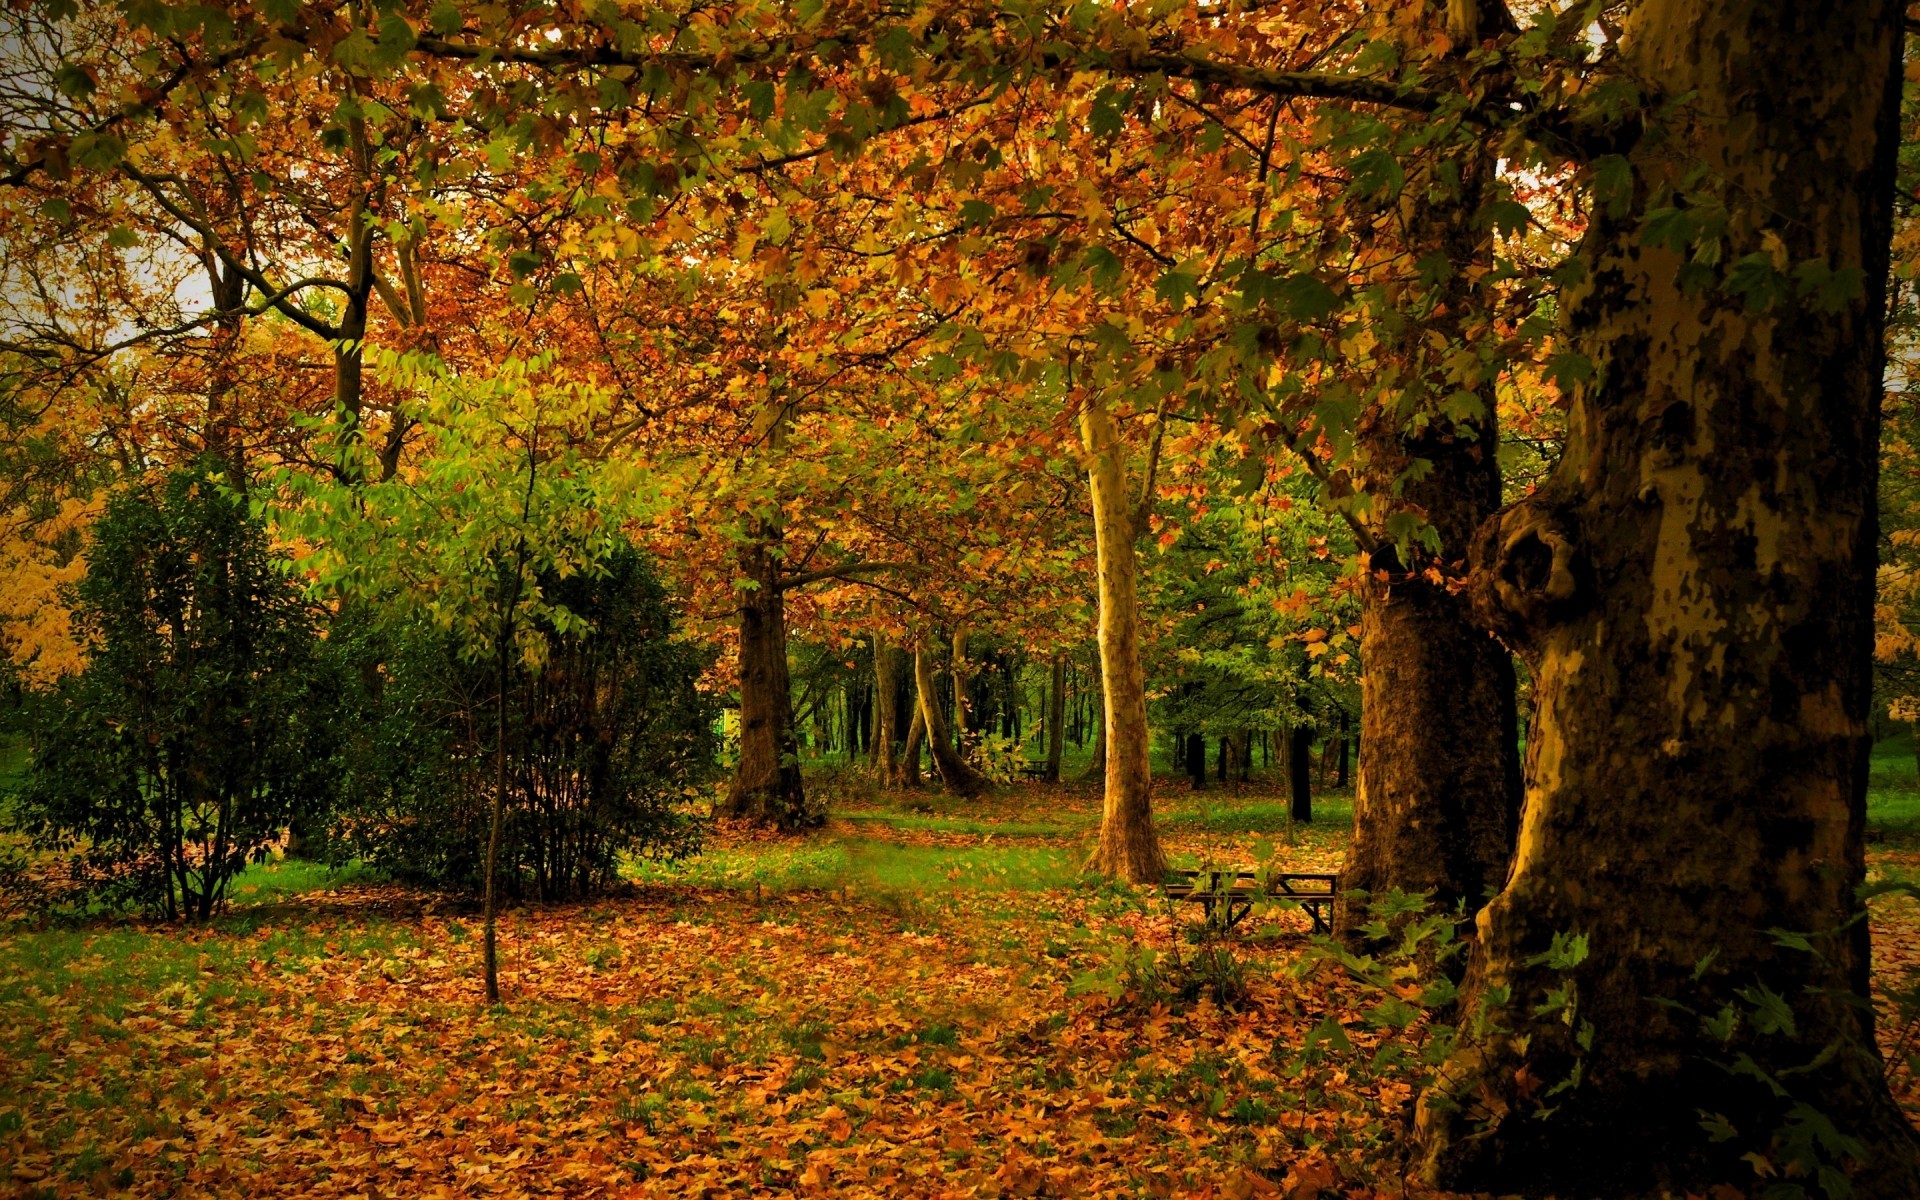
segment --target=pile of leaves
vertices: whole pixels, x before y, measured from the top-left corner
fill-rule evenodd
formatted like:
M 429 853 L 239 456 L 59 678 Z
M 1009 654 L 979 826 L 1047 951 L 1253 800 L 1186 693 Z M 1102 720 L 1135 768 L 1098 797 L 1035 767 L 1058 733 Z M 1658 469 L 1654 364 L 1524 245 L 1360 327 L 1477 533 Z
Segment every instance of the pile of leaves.
M 14 928 L 0 936 L 0 1175 L 26 1196 L 559 1196 L 1419 1196 L 1397 1156 L 1424 1019 L 1381 1020 L 1381 999 L 1313 945 L 1298 912 L 1257 917 L 1222 942 L 1152 895 L 1074 880 L 1056 883 L 1018 866 L 1021 837 L 1004 829 L 1045 821 L 1010 801 L 967 845 L 920 845 L 903 814 L 897 853 L 927 875 L 920 887 L 862 869 L 885 851 L 874 819 L 800 843 L 717 837 L 729 876 L 654 877 L 617 902 L 510 910 L 503 922 L 503 1007 L 485 1008 L 476 976 L 478 921 L 432 897 L 385 886 L 342 886 L 301 896 L 273 894 L 203 929 L 117 924 L 65 929 Z M 1874 909 L 1883 965 L 1920 944 L 1920 909 L 1892 897 Z M 1273 832 L 1211 830 L 1174 805 L 1169 840 L 1247 856 Z M 785 887 L 786 856 L 813 854 L 803 886 Z M 1299 830 L 1295 851 L 1315 857 L 1327 834 Z M 1061 853 L 1041 831 L 1029 854 Z

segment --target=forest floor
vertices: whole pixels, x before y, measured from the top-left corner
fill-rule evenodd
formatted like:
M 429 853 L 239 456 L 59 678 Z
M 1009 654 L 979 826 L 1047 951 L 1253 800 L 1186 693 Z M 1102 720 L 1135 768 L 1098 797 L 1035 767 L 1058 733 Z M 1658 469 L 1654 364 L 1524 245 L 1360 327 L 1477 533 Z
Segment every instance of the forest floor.
M 1143 893 L 1079 879 L 1099 800 L 1088 787 L 1021 786 L 964 806 L 933 795 L 863 794 L 848 776 L 824 779 L 837 815 L 827 830 L 795 842 L 720 832 L 706 854 L 676 865 L 637 864 L 634 895 L 585 906 L 514 908 L 503 917 L 503 1008 L 480 1004 L 476 915 L 432 897 L 290 861 L 250 871 L 234 910 L 205 930 L 113 923 L 0 927 L 0 1192 L 50 1196 L 1195 1196 L 1413 1196 L 1394 1153 L 1426 1025 L 1316 949 L 1299 911 L 1260 914 L 1225 938 L 1194 937 L 1197 919 Z M 1175 860 L 1337 869 L 1351 815 L 1343 797 L 1319 797 L 1313 824 L 1295 827 L 1268 786 L 1160 796 L 1160 830 Z M 1891 759 L 1876 776 L 1874 869 L 1920 876 L 1920 797 L 1910 759 Z M 1920 910 L 1903 898 L 1875 902 L 1876 956 L 1886 983 L 1920 966 Z M 1902 1065 L 1895 1086 L 1920 1114 L 1920 1088 Z

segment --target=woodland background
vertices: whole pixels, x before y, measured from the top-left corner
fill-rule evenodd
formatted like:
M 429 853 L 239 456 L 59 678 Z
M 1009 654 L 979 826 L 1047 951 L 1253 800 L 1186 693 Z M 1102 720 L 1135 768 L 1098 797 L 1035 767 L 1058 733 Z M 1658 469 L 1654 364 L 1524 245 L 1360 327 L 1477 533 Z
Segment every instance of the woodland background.
M 0 24 L 0 578 L 8 927 L 0 936 L 0 1167 L 24 1194 L 1161 1194 L 1913 1195 L 1920 743 L 1920 463 L 1915 460 L 1912 20 L 1900 4 L 1576 3 L 726 4 L 20 2 Z M 1168 867 L 1341 871 L 1337 937 L 1278 902 L 1231 931 L 1159 896 Z

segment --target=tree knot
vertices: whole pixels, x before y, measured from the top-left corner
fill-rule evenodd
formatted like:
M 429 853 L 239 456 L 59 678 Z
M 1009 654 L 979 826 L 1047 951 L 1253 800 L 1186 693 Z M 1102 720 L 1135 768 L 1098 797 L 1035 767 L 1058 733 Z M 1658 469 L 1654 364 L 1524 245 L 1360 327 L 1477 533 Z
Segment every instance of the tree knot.
M 1560 514 L 1534 499 L 1513 504 L 1489 517 L 1477 531 L 1471 553 L 1470 586 L 1475 615 L 1523 658 L 1546 624 L 1573 602 L 1579 593 L 1577 541 Z

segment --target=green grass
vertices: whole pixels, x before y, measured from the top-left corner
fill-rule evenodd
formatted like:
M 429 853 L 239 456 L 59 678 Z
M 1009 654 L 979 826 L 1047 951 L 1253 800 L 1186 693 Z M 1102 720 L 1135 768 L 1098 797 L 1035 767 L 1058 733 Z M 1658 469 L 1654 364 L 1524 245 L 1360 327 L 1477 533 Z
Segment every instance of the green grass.
M 1920 837 L 1920 780 L 1917 776 L 1913 746 L 1909 735 L 1901 734 L 1880 742 L 1874 747 L 1870 762 L 1867 804 L 1868 828 L 1884 836 L 1905 838 Z
M 989 818 L 940 816 L 883 811 L 841 814 L 839 819 L 851 822 L 877 822 L 901 830 L 1015 837 L 1071 837 L 1086 833 L 1095 824 L 1091 815 L 1078 815 L 1060 822 L 995 821 Z
M 770 842 L 718 849 L 674 863 L 633 860 L 625 873 L 637 883 L 743 890 L 757 888 L 772 892 L 839 889 L 940 892 L 963 889 L 1034 890 L 1071 884 L 1077 876 L 1077 856 L 1070 851 L 1042 846 L 986 846 L 964 847 L 914 846 L 861 838 L 817 839 L 790 843 Z
M 337 868 L 321 863 L 299 859 L 282 859 L 253 864 L 234 878 L 230 886 L 229 894 L 235 906 L 282 903 L 295 897 L 329 890 L 336 887 L 379 881 L 379 874 L 356 861 Z

